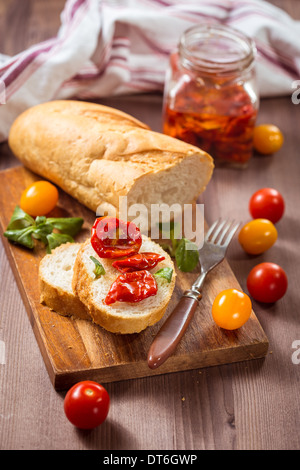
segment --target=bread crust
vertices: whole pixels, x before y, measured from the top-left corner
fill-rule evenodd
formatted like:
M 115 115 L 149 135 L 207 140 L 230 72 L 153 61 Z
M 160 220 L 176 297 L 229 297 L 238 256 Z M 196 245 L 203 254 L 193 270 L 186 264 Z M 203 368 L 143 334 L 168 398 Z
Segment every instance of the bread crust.
M 78 297 L 71 295 L 51 285 L 46 281 L 42 278 L 41 278 L 39 283 L 41 295 L 40 296 L 40 302 L 45 305 L 52 310 L 60 314 L 60 315 L 87 320 L 91 320 L 88 310 L 81 302 Z
M 48 263 L 52 259 L 54 254 L 60 256 L 64 257 L 64 254 L 70 243 L 66 243 L 58 247 L 50 254 L 45 255 L 42 259 L 39 266 L 39 278 L 40 302 L 52 310 L 62 315 L 87 320 L 91 320 L 88 309 L 80 300 L 74 292 L 69 292 L 62 288 L 54 284 L 50 281 L 49 277 L 44 274 Z M 77 244 L 78 248 L 81 245 Z
M 93 271 L 89 271 L 83 255 L 86 249 L 90 250 L 87 257 L 88 261 L 90 253 L 97 258 L 97 254 L 93 250 L 89 239 L 82 243 L 67 243 L 59 246 L 49 254 L 45 255 L 40 262 L 39 271 L 40 302 L 59 314 L 77 319 L 89 320 L 113 333 L 126 334 L 138 333 L 159 321 L 164 315 L 172 295 L 175 286 L 176 274 L 173 263 L 169 255 L 158 245 L 143 234 L 143 244 L 140 252 L 150 250 L 164 255 L 165 259 L 158 264 L 154 271 L 166 266 L 173 268 L 173 274 L 170 283 L 162 279 L 158 280 L 158 292 L 152 299 L 161 295 L 153 302 L 147 303 L 148 298 L 135 304 L 116 302 L 122 304 L 123 310 L 113 305 L 107 306 L 102 302 L 107 292 L 101 290 L 101 301 L 96 302 L 94 288 L 95 277 Z M 100 282 L 104 279 L 104 286 L 107 290 L 120 273 L 111 266 L 113 260 L 102 259 L 106 272 L 105 277 L 96 282 Z M 65 274 L 64 268 L 67 264 L 71 276 L 66 288 L 65 282 L 60 281 Z M 73 262 L 68 258 L 69 248 L 77 248 L 77 254 Z
M 74 291 L 80 299 L 87 307 L 94 322 L 110 332 L 120 334 L 129 334 L 138 333 L 161 320 L 166 311 L 167 307 L 169 303 L 175 286 L 176 274 L 174 269 L 172 278 L 168 288 L 168 292 L 161 303 L 157 306 L 151 309 L 143 307 L 143 301 L 139 303 L 141 309 L 139 313 L 130 315 L 116 313 L 113 307 L 102 304 L 101 306 L 94 301 L 92 289 L 93 280 L 88 271 L 82 255 L 86 248 L 91 243 L 88 239 L 81 247 L 77 255 L 74 269 L 72 286 Z M 172 260 L 166 252 L 165 254 L 168 265 L 174 267 Z M 120 274 L 116 272 L 116 277 Z
M 93 103 L 68 100 L 59 100 L 40 104 L 25 111 L 14 122 L 10 130 L 8 142 L 12 151 L 23 164 L 34 172 L 52 181 L 73 197 L 95 212 L 100 205 L 104 203 L 116 210 L 116 215 L 119 215 L 119 196 L 129 196 L 138 182 L 146 186 L 152 184 L 148 176 L 168 173 L 187 158 L 194 156 L 201 165 L 202 176 L 199 180 L 199 185 L 188 201 L 177 201 L 184 203 L 192 202 L 205 188 L 211 177 L 214 165 L 211 157 L 198 148 L 166 135 L 151 131 L 148 126 L 127 114 L 112 108 Z

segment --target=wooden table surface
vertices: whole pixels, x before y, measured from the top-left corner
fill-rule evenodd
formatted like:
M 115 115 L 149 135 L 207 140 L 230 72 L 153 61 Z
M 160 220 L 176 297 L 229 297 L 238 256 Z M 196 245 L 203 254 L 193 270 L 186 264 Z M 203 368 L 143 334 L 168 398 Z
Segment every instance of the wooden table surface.
M 274 261 L 286 270 L 289 280 L 289 287 L 286 296 L 274 305 L 266 306 L 253 302 L 255 312 L 269 339 L 270 349 L 266 358 L 228 365 L 107 384 L 106 387 L 111 397 L 111 406 L 108 419 L 103 425 L 91 432 L 82 432 L 73 427 L 65 418 L 63 410 L 64 393 L 56 392 L 51 384 L 2 244 L 0 246 L 0 340 L 5 346 L 5 357 L 0 364 L 0 449 L 129 450 L 191 450 L 214 449 L 291 450 L 300 448 L 300 396 L 299 392 L 300 366 L 292 360 L 294 342 L 300 339 L 300 297 L 299 293 L 300 263 L 299 237 L 300 167 L 300 105 L 293 104 L 290 97 L 262 100 L 258 122 L 272 122 L 281 128 L 285 137 L 284 147 L 275 155 L 268 157 L 254 156 L 247 170 L 216 169 L 204 196 L 205 215 L 209 224 L 221 215 L 238 219 L 245 222 L 249 219 L 248 201 L 252 193 L 259 188 L 270 186 L 282 191 L 286 202 L 286 214 L 278 224 L 278 242 L 266 253 L 254 258 L 245 256 L 235 239 L 229 249 L 228 260 L 242 287 L 246 290 L 246 277 L 252 267 L 262 261 Z M 55 34 L 59 25 L 59 16 L 64 4 L 63 0 L 41 1 L 0 0 L 0 52 L 12 55 L 37 42 Z M 161 96 L 154 95 L 101 100 L 101 102 L 129 112 L 147 123 L 155 130 L 161 130 Z M 300 19 L 300 4 L 298 0 L 278 1 L 271 2 L 284 9 L 295 18 Z M 0 145 L 0 169 L 19 165 L 5 144 Z

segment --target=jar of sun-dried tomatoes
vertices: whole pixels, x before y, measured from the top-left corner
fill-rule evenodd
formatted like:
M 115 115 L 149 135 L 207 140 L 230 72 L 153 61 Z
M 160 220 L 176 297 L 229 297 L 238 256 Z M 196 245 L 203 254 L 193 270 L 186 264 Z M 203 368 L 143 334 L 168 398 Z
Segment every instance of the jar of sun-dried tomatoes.
M 238 31 L 226 26 L 218 25 L 197 25 L 187 30 L 181 37 L 178 48 L 170 57 L 170 64 L 166 77 L 164 95 L 163 118 L 163 132 L 192 144 L 203 149 L 213 157 L 216 164 L 226 164 L 232 166 L 245 167 L 252 155 L 253 132 L 259 105 L 259 101 L 255 73 L 255 57 L 256 49 L 253 41 Z

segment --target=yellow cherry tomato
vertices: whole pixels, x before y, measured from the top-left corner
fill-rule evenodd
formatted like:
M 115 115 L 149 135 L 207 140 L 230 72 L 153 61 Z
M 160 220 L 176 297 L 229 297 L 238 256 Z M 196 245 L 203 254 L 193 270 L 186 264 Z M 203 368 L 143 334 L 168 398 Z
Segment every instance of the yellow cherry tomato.
M 277 230 L 272 222 L 266 219 L 258 218 L 260 219 L 255 219 L 249 222 L 243 226 L 239 233 L 238 240 L 244 250 L 249 254 L 253 255 L 257 255 L 262 253 L 268 250 L 274 244 L 277 239 Z
M 260 153 L 266 155 L 272 154 L 276 152 L 282 147 L 284 139 L 283 134 L 277 126 L 270 124 L 263 124 L 255 127 L 254 131 L 253 140 L 253 145 L 255 149 Z
M 57 188 L 54 185 L 47 181 L 36 181 L 26 188 L 23 192 L 21 196 L 20 205 L 21 209 L 27 213 L 32 216 L 39 216 L 48 214 L 52 210 L 53 210 L 57 203 L 59 195 Z
M 239 328 L 247 322 L 250 317 L 252 309 L 252 304 L 248 295 L 239 290 L 233 288 L 222 291 L 218 294 L 215 299 L 212 306 L 212 315 L 215 322 L 219 327 L 229 330 L 234 330 Z

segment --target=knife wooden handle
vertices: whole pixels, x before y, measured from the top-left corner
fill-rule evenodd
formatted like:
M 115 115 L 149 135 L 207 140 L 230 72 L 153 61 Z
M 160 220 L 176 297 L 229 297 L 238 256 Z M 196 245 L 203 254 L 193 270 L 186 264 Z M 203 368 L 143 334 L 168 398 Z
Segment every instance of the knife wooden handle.
M 182 296 L 177 305 L 165 322 L 155 338 L 149 350 L 148 357 L 148 365 L 150 369 L 155 369 L 165 362 L 169 356 L 173 353 L 184 334 L 193 316 L 198 305 L 198 301 L 194 298 L 186 296 Z

